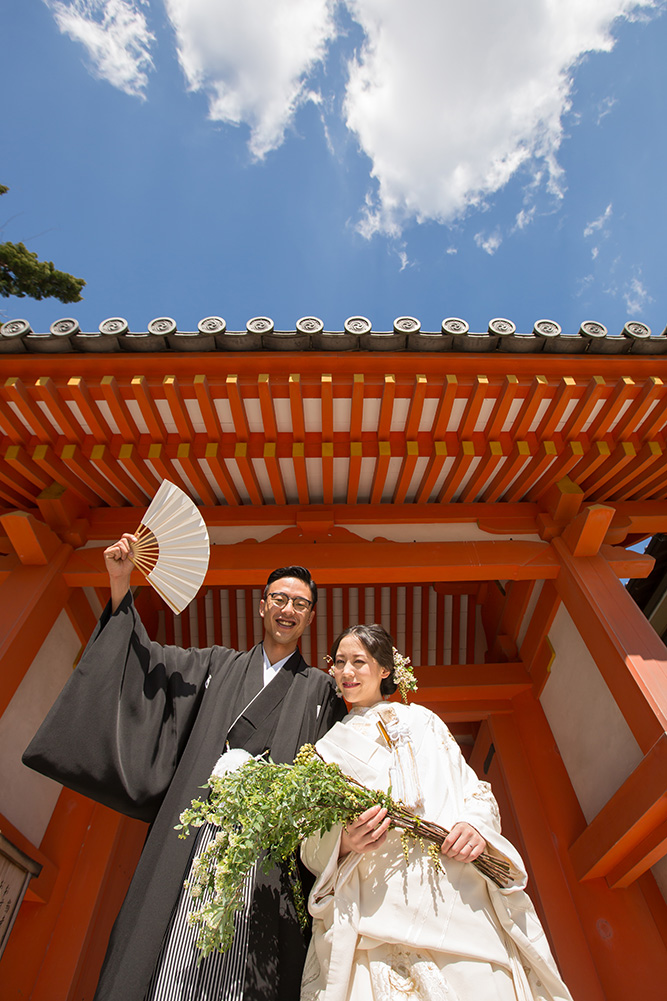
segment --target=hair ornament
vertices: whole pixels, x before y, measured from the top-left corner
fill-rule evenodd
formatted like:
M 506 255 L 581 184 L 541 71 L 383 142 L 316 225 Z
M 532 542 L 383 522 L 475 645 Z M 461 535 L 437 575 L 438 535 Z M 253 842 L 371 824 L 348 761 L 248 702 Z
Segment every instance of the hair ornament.
M 394 681 L 398 687 L 402 701 L 407 705 L 408 699 L 406 694 L 410 691 L 416 691 L 418 687 L 411 663 L 410 658 L 401 654 L 395 647 L 392 647 L 394 670 Z
M 323 656 L 323 660 L 329 665 L 328 669 L 328 673 L 333 677 L 335 673 L 333 665 L 334 662 L 332 657 L 327 654 Z M 338 698 L 342 698 L 343 694 L 341 690 L 337 687 L 336 694 Z

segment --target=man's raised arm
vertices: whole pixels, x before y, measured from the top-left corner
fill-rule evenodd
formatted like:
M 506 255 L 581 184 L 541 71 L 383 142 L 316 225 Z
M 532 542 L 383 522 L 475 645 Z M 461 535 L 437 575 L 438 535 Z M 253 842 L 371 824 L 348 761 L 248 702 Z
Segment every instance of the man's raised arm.
M 129 589 L 131 575 L 134 565 L 130 559 L 131 543 L 136 542 L 136 537 L 129 533 L 124 533 L 120 540 L 104 550 L 105 563 L 110 580 L 112 612 L 115 612 Z

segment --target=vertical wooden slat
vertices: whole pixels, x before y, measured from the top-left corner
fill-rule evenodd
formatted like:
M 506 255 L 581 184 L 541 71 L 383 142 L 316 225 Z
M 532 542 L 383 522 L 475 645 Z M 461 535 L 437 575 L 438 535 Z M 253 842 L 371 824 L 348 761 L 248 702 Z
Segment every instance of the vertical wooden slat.
M 77 445 L 73 444 L 68 444 L 63 447 L 60 457 L 65 466 L 110 506 L 122 506 L 126 503 L 123 495 L 105 479 L 89 461 Z M 103 446 L 93 446 L 98 449 Z
M 486 486 L 503 457 L 503 451 L 501 443 L 497 441 L 488 441 L 483 456 L 461 492 L 459 499 L 461 503 L 474 502 L 478 495 Z
M 476 631 L 477 608 L 476 594 L 468 594 L 467 599 L 467 621 L 466 644 L 466 663 L 471 664 L 476 663 L 476 653 L 475 649 Z
M 442 393 L 434 421 L 432 430 L 432 434 L 434 441 L 441 441 L 445 435 L 458 389 L 458 381 L 455 375 L 446 375 L 443 385 Z
M 320 382 L 321 408 L 322 442 L 333 442 L 333 429 L 334 425 L 333 410 L 333 395 L 332 374 L 322 374 Z
M 163 388 L 170 411 L 180 437 L 185 442 L 193 442 L 195 435 L 194 429 L 182 393 L 178 378 L 174 375 L 168 375 L 163 378 Z
M 204 504 L 210 506 L 217 506 L 217 497 L 205 476 L 200 466 L 191 444 L 187 442 L 181 442 L 177 448 L 177 458 L 185 474 Z
M 505 496 L 505 501 L 512 502 L 521 500 L 548 469 L 557 456 L 557 448 L 553 441 L 543 441 L 539 446 L 537 453 L 518 477 L 511 485 Z
M 236 588 L 228 588 L 228 594 L 230 633 L 230 647 L 233 649 L 239 649 L 238 614 L 237 593 Z
M 21 379 L 17 377 L 10 377 L 5 381 L 4 390 L 8 401 L 13 403 L 37 439 L 42 443 L 46 444 L 54 442 L 57 437 L 57 433 L 44 414 L 31 397 Z
M 405 591 L 405 648 L 402 652 L 412 660 L 414 659 L 414 652 L 413 648 L 414 636 L 414 585 L 407 585 Z
M 206 598 L 207 589 L 201 588 L 196 597 L 197 620 L 198 634 L 198 647 L 202 648 L 209 647 L 209 643 L 207 631 Z
M 391 447 L 389 442 L 381 440 L 378 443 L 378 453 L 371 490 L 370 501 L 371 504 L 380 504 L 387 477 L 388 470 L 391 457 Z
M 142 490 L 146 493 L 147 497 L 151 498 L 158 488 L 159 484 L 141 456 L 136 446 L 128 443 L 120 446 L 118 457 L 118 462 L 132 478 L 136 480 Z
M 174 646 L 175 642 L 174 613 L 169 609 L 165 609 L 165 613 L 164 617 L 165 623 L 165 641 L 166 645 Z
M 276 446 L 275 442 L 266 442 L 263 451 L 263 457 L 274 500 L 276 504 L 282 505 L 286 504 L 286 496 L 279 463 L 276 453 Z
M 215 587 L 210 589 L 212 594 L 213 628 L 213 644 L 219 646 L 223 645 L 222 627 L 221 596 L 221 588 Z
M 297 488 L 298 500 L 300 504 L 307 505 L 310 503 L 306 464 L 305 459 L 305 450 L 303 442 L 295 441 L 292 445 L 292 459 Z
M 119 492 L 133 504 L 142 507 L 152 496 L 152 491 L 145 492 L 133 481 L 119 462 L 112 454 L 109 448 L 103 444 L 95 444 L 91 451 L 91 462 L 113 485 Z
M 167 433 L 161 416 L 153 399 L 148 382 L 145 376 L 136 376 L 131 379 L 130 386 L 147 428 L 147 432 L 153 441 L 162 442 L 167 441 Z
M 601 491 L 605 484 L 628 466 L 636 458 L 636 450 L 632 442 L 622 441 L 612 452 L 607 461 L 583 482 L 579 483 L 584 492 L 585 497 L 589 497 L 593 494 Z
M 110 375 L 102 378 L 100 385 L 102 393 L 121 436 L 125 442 L 137 444 L 139 437 L 138 431 L 125 401 L 121 394 L 118 384 L 114 376 Z
M 450 503 L 457 491 L 472 462 L 475 457 L 475 447 L 473 441 L 460 441 L 460 449 L 438 495 L 438 502 L 443 504 Z
M 442 666 L 445 662 L 445 594 L 439 590 L 436 593 L 436 622 L 435 627 L 436 631 L 435 654 L 435 663 Z
M 362 456 L 362 446 L 361 442 L 355 441 L 350 442 L 350 455 L 348 477 L 347 500 L 347 505 L 355 505 L 358 501 L 358 495 Z
M 37 395 L 44 404 L 60 429 L 62 434 L 72 443 L 81 443 L 84 436 L 84 431 L 72 412 L 67 406 L 53 380 L 49 377 L 41 377 L 36 380 L 35 385 Z
M 363 420 L 364 380 L 363 374 L 359 373 L 354 373 L 351 396 L 350 435 L 352 441 L 359 441 L 361 435 Z
M 216 442 L 209 442 L 206 446 L 204 456 L 204 462 L 209 469 L 216 483 L 220 489 L 228 505 L 237 506 L 240 504 L 240 496 L 232 480 L 223 458 L 219 454 L 219 444 Z
M 17 475 L 25 478 L 42 490 L 48 487 L 52 481 L 52 477 L 41 469 L 34 462 L 20 445 L 10 445 L 7 449 L 4 456 L 5 461 L 12 469 L 16 471 Z
M 448 456 L 447 444 L 443 441 L 435 441 L 433 444 L 433 452 L 428 461 L 427 466 L 417 491 L 415 501 L 420 504 L 428 502 L 438 479 L 442 471 L 443 466 Z
M 483 375 L 478 375 L 474 379 L 470 395 L 466 404 L 461 422 L 457 433 L 460 440 L 465 439 L 470 439 L 474 431 L 484 401 L 488 393 L 489 385 L 489 381 L 487 377 Z
M 253 594 L 251 588 L 244 588 L 245 634 L 245 649 L 250 649 L 254 644 L 254 619 Z
M 409 409 L 405 429 L 405 437 L 409 440 L 415 440 L 419 431 L 423 410 L 427 386 L 427 379 L 425 375 L 420 374 L 416 375 L 412 398 Z
M 388 441 L 391 428 L 396 387 L 396 382 L 394 374 L 385 374 L 384 379 L 384 386 L 381 403 L 378 425 L 378 438 L 382 441 Z
M 190 648 L 192 644 L 190 621 L 190 611 L 189 606 L 178 616 L 181 626 L 181 643 L 183 648 Z
M 618 440 L 626 440 L 631 434 L 635 432 L 645 418 L 648 412 L 664 393 L 665 389 L 661 379 L 651 376 L 647 380 L 636 398 L 618 422 L 614 428 L 614 437 Z
M 350 621 L 350 588 L 345 585 L 342 589 L 342 615 L 343 631 L 353 624 Z
M 235 447 L 234 457 L 237 463 L 244 485 L 252 503 L 256 505 L 260 506 L 264 503 L 260 488 L 250 459 L 247 453 L 247 441 L 238 441 Z
M 268 441 L 275 441 L 277 438 L 277 428 L 269 374 L 263 373 L 258 376 L 258 392 L 264 435 Z
M 334 633 L 333 597 L 333 588 L 328 586 L 325 590 L 326 598 L 326 626 L 327 650 L 331 650 L 335 638 Z
M 382 589 L 380 585 L 376 585 L 373 590 L 374 612 L 374 623 L 383 624 L 382 619 Z
M 569 472 L 580 460 L 584 453 L 583 445 L 578 441 L 566 441 L 563 450 L 556 458 L 529 492 L 527 499 L 533 502 L 543 496 L 553 485 L 566 476 Z
M 428 665 L 429 661 L 428 655 L 429 645 L 429 631 L 430 627 L 429 618 L 429 609 L 430 585 L 423 585 L 421 588 L 421 627 L 420 650 L 420 662 L 422 666 Z
M 638 455 L 636 463 L 620 473 L 608 483 L 605 492 L 606 496 L 616 501 L 624 500 L 630 497 L 641 484 L 650 482 L 650 473 L 647 477 L 647 470 L 663 456 L 663 450 L 659 442 L 651 441 L 645 444 Z M 662 463 L 654 468 L 658 471 Z
M 55 453 L 49 445 L 41 444 L 35 447 L 31 457 L 36 466 L 46 473 L 51 480 L 71 489 L 88 503 L 95 507 L 100 505 L 100 499 L 98 494 L 79 479 Z
M 594 441 L 588 451 L 572 470 L 570 474 L 573 481 L 578 484 L 584 480 L 593 473 L 593 471 L 609 457 L 610 453 L 609 445 L 603 441 Z
M 0 430 L 15 444 L 20 445 L 25 443 L 26 437 L 29 433 L 15 413 L 4 398 L 0 395 Z
M 318 661 L 317 627 L 317 616 L 322 613 L 319 610 L 314 617 L 310 626 L 310 661 L 313 666 L 317 667 L 322 666 Z
M 605 393 L 606 383 L 602 376 L 593 376 L 587 385 L 582 397 L 568 419 L 562 431 L 564 440 L 570 440 L 579 436 L 589 419 L 591 414 Z
M 600 440 L 606 435 L 612 424 L 617 418 L 626 403 L 632 396 L 635 384 L 633 379 L 623 376 L 615 385 L 607 401 L 596 416 L 588 430 L 589 439 Z
M 637 435 L 640 441 L 644 442 L 655 439 L 656 435 L 665 429 L 667 422 L 667 392 L 663 397 L 649 414 L 645 420 L 637 430 Z
M 196 397 L 205 427 L 207 436 L 211 441 L 216 442 L 220 441 L 222 435 L 222 431 L 221 427 L 206 375 L 202 374 L 194 376 L 193 383 Z
M 454 594 L 452 597 L 452 611 L 451 634 L 451 664 L 460 664 L 461 616 L 461 594 Z
M 515 441 L 524 439 L 534 420 L 540 405 L 548 390 L 548 379 L 542 375 L 536 375 L 532 381 L 518 415 L 511 428 L 511 435 Z
M 396 486 L 393 498 L 393 504 L 402 504 L 404 501 L 411 484 L 419 454 L 419 449 L 417 441 L 412 441 L 408 440 L 406 443 L 406 453 L 403 459 Z
M 508 417 L 510 409 L 519 389 L 519 381 L 516 375 L 507 375 L 504 379 L 485 430 L 486 435 L 488 440 L 497 439 L 502 431 Z
M 238 442 L 247 442 L 249 438 L 249 429 L 244 405 L 241 396 L 237 374 L 231 374 L 226 377 L 226 386 L 227 396 L 231 411 L 235 434 Z
M 576 382 L 574 378 L 565 376 L 561 379 L 555 392 L 551 403 L 547 409 L 536 431 L 536 436 L 539 440 L 552 437 L 576 391 Z
M 332 504 L 334 493 L 334 468 L 333 464 L 334 454 L 334 447 L 332 441 L 323 441 L 321 448 L 323 495 L 323 504 Z
M 389 631 L 393 638 L 394 644 L 397 644 L 398 640 L 398 611 L 397 607 L 398 595 L 398 587 L 395 585 L 390 585 L 390 626 Z
M 289 374 L 288 386 L 293 440 L 296 442 L 305 442 L 305 428 L 303 402 L 300 377 L 298 373 Z
M 91 396 L 90 391 L 84 379 L 80 377 L 73 377 L 68 380 L 67 386 L 71 399 L 77 406 L 89 430 L 96 442 L 101 443 L 108 441 L 109 435 L 109 429 L 101 414 L 97 405 Z
M 482 499 L 486 504 L 496 501 L 530 458 L 530 447 L 526 441 L 516 441 L 513 446 L 509 456 L 483 494 Z

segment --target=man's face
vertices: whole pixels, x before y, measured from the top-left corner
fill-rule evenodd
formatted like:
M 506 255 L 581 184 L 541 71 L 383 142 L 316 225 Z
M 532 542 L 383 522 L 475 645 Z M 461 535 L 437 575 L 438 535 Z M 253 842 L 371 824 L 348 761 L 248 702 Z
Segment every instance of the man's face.
M 267 598 L 260 601 L 259 610 L 264 622 L 265 635 L 279 645 L 294 646 L 314 617 L 314 609 L 312 605 L 312 594 L 309 586 L 297 578 L 286 577 L 275 581 L 269 586 Z M 275 596 L 285 595 L 289 599 L 282 609 L 273 601 Z M 299 599 L 304 599 L 311 603 L 301 611 L 292 604 L 295 598 L 300 605 Z

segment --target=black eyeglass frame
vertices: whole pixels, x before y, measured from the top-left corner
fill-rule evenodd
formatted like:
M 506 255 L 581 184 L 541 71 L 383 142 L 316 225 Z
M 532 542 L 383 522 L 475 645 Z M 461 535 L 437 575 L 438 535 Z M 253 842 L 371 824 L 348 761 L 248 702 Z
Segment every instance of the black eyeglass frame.
M 290 601 L 294 610 L 300 613 L 304 613 L 310 610 L 314 607 L 314 602 L 302 596 L 298 596 L 294 597 L 287 595 L 283 592 L 269 592 L 265 600 L 272 599 L 271 603 L 277 607 L 282 609 L 286 607 Z M 297 603 L 305 602 L 305 607 L 300 607 Z M 276 597 L 285 600 L 276 601 Z

